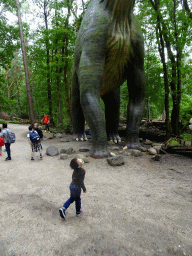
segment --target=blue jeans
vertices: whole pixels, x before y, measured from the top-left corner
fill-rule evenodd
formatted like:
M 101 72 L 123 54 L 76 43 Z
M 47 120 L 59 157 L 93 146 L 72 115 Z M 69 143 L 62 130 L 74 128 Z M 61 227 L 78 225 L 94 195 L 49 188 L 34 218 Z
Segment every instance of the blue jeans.
M 70 197 L 64 204 L 62 208 L 65 210 L 75 201 L 76 209 L 76 214 L 79 214 L 81 209 L 81 197 L 80 199 L 81 191 L 81 187 L 79 186 L 74 185 L 71 183 L 69 187 L 70 191 Z
M 8 158 L 10 158 L 11 160 L 10 149 L 10 143 L 5 143 L 5 147 L 7 152 Z

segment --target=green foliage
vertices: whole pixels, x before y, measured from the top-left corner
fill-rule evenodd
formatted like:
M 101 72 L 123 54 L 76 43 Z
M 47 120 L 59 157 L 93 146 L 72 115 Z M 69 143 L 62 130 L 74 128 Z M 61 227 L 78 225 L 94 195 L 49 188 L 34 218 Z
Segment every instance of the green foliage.
M 6 121 L 2 119 L 0 119 L 0 124 L 6 123 Z
M 170 143 L 171 144 L 169 145 L 176 146 L 178 145 L 178 141 L 174 140 L 171 140 Z
M 83 12 L 79 15 L 67 25 L 68 20 L 67 9 L 68 8 L 67 1 L 53 1 L 46 1 L 46 7 L 45 11 L 41 1 L 35 1 L 31 7 L 28 1 L 22 7 L 24 12 L 32 11 L 33 7 L 39 8 L 39 13 L 33 15 L 39 19 L 39 26 L 34 30 L 30 29 L 29 24 L 23 22 L 24 37 L 30 42 L 26 47 L 28 59 L 28 66 L 30 77 L 32 95 L 34 110 L 37 114 L 37 119 L 42 118 L 45 113 L 49 113 L 50 108 L 50 104 L 48 100 L 48 78 L 50 82 L 51 94 L 51 104 L 54 124 L 59 128 L 61 127 L 60 113 L 62 116 L 62 126 L 67 127 L 70 122 L 69 108 L 70 88 L 73 63 L 75 39 L 84 14 Z M 138 10 L 137 17 L 141 25 L 144 34 L 145 48 L 145 75 L 146 81 L 145 108 L 144 117 L 147 117 L 147 102 L 149 102 L 151 119 L 156 119 L 162 117 L 165 105 L 165 75 L 161 58 L 162 48 L 156 15 L 160 14 L 160 26 L 162 31 L 165 48 L 164 54 L 169 88 L 169 105 L 170 117 L 173 106 L 173 100 L 171 96 L 178 93 L 177 87 L 179 74 L 181 75 L 181 88 L 180 119 L 187 124 L 192 115 L 192 76 L 191 48 L 192 22 L 188 14 L 182 7 L 178 1 L 175 1 L 176 5 L 176 11 L 174 14 L 174 2 L 170 0 L 155 1 L 159 3 L 159 11 L 155 12 L 152 4 L 154 0 L 144 1 L 143 0 L 138 2 L 136 10 Z M 0 35 L 0 111 L 4 111 L 14 115 L 21 116 L 28 113 L 28 104 L 22 56 L 18 49 L 20 46 L 20 39 L 18 25 L 14 26 L 7 23 L 4 11 L 0 12 L 0 24 L 1 28 Z M 121 118 L 125 119 L 127 114 L 128 92 L 126 82 L 121 88 L 121 97 L 120 112 Z M 8 10 L 15 14 L 15 0 L 2 0 L 2 10 Z M 174 65 L 170 58 L 170 54 L 167 50 L 166 37 L 173 53 L 173 58 L 177 61 L 177 50 L 181 57 Z M 45 19 L 45 15 L 39 15 L 42 13 L 48 15 L 48 23 L 46 28 Z M 175 89 L 171 89 L 170 85 L 172 81 L 175 82 Z M 176 68 L 176 77 L 173 78 L 173 68 Z M 72 2 L 75 11 L 75 2 Z M 66 77 L 65 74 L 64 68 L 66 68 Z M 86 0 L 86 5 L 90 2 Z

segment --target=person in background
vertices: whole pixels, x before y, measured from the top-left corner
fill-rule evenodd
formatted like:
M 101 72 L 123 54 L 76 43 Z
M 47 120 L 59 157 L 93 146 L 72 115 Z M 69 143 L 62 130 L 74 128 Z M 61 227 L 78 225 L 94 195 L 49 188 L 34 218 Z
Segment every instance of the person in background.
M 7 123 L 3 123 L 3 129 L 1 133 L 0 132 L 0 137 L 3 137 L 4 139 L 5 146 L 7 153 L 7 159 L 6 157 L 5 161 L 11 160 L 11 152 L 10 147 L 11 143 L 9 141 L 8 132 L 10 131 L 7 127 Z
M 2 154 L 2 147 L 4 144 L 4 140 L 2 136 L 0 136 L 0 157 Z M 1 127 L 0 129 L 0 134 L 1 132 Z
M 49 117 L 47 113 L 43 118 L 43 123 L 45 126 L 45 132 L 48 131 L 49 131 Z

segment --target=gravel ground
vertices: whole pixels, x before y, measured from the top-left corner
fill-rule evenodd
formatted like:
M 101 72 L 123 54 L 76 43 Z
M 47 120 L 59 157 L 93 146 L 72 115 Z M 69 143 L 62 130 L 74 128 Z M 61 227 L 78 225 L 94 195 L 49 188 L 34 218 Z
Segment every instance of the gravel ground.
M 22 125 L 8 124 L 9 128 L 16 133 L 17 141 L 11 145 L 12 155 L 12 161 L 4 161 L 6 157 L 6 151 L 0 158 L 0 256 L 17 256 L 21 255 L 40 256 L 73 256 L 112 255 L 129 256 L 133 255 L 140 256 L 192 255 L 192 189 L 191 185 L 192 177 L 192 158 L 168 154 L 162 156 L 160 161 L 152 161 L 148 153 L 140 157 L 124 156 L 125 164 L 117 167 L 111 167 L 105 159 L 96 159 L 90 158 L 90 162 L 83 165 L 86 171 L 85 182 L 87 193 L 82 193 L 82 203 L 83 215 L 77 218 L 75 214 L 75 204 L 71 205 L 67 212 L 66 220 L 61 219 L 58 210 L 69 197 L 69 185 L 71 181 L 72 171 L 69 166 L 72 155 L 66 160 L 59 160 L 59 156 L 50 157 L 46 155 L 46 148 L 50 145 L 55 146 L 59 149 L 72 147 L 77 151 L 82 146 L 90 146 L 90 142 L 73 142 L 68 135 L 69 142 L 62 143 L 57 139 L 43 141 L 43 160 L 40 160 L 39 155 L 35 154 L 35 161 L 31 162 L 29 144 L 26 138 L 28 125 Z

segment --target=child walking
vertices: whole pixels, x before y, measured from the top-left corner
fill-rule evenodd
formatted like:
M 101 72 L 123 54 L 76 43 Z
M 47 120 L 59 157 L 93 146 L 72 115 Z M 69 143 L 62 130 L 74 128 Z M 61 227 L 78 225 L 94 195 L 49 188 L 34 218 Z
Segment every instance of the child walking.
M 37 131 L 34 130 L 32 126 L 29 126 L 28 128 L 29 130 L 29 134 L 28 132 L 27 137 L 30 143 L 32 150 L 31 155 L 31 159 L 33 162 L 34 158 L 34 152 L 40 151 L 39 152 L 41 161 L 43 157 L 42 158 L 41 147 L 42 149 L 41 143 L 41 139 L 38 134 Z
M 76 216 L 78 217 L 82 214 L 81 203 L 81 197 L 80 199 L 81 192 L 81 188 L 82 188 L 84 193 L 86 193 L 86 189 L 84 183 L 85 171 L 82 167 L 84 163 L 83 159 L 75 158 L 73 159 L 72 159 L 70 163 L 70 167 L 74 170 L 72 176 L 72 181 L 69 187 L 70 191 L 70 198 L 64 203 L 63 207 L 61 207 L 59 211 L 61 218 L 65 219 L 66 216 L 65 213 L 68 207 L 75 201 L 76 211 Z

